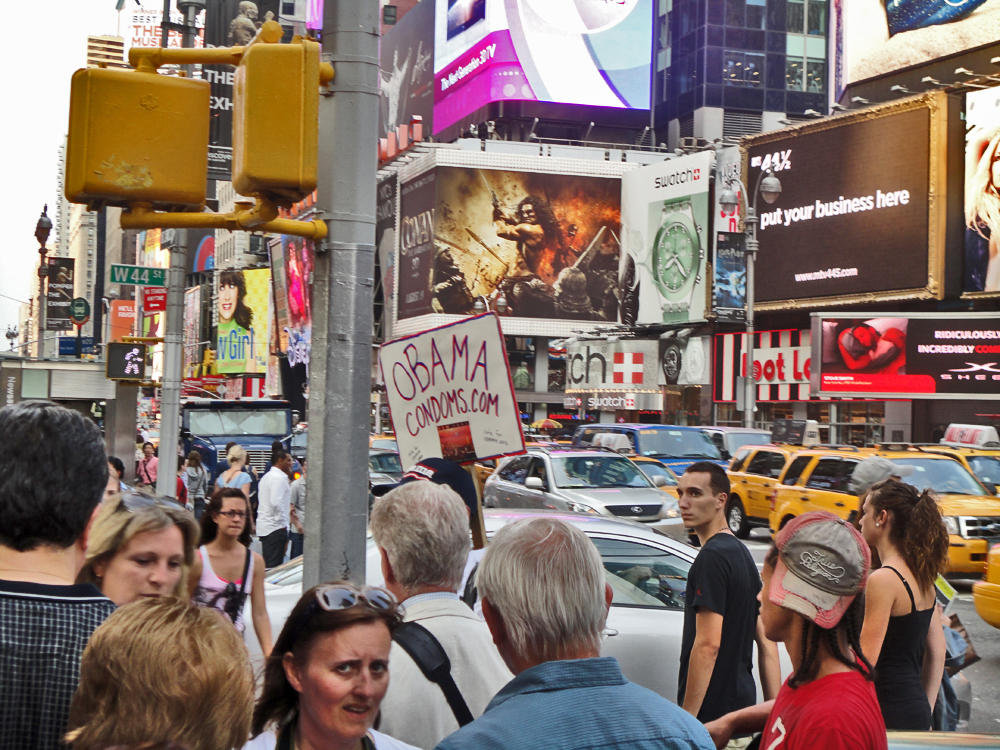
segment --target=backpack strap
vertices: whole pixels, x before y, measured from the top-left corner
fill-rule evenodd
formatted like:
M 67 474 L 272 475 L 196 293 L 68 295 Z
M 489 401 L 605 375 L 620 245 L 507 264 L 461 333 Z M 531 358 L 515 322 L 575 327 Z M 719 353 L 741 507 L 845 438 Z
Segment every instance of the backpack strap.
M 446 652 L 433 634 L 417 622 L 406 622 L 393 635 L 393 640 L 403 648 L 418 666 L 425 677 L 440 687 L 460 727 L 467 725 L 473 721 L 473 717 L 451 673 L 450 661 Z

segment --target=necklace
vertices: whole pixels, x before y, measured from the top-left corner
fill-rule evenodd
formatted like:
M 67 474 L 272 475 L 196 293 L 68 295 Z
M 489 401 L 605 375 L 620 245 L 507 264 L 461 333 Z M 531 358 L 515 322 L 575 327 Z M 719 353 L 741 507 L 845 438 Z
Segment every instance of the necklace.
M 0 573 L 11 572 L 9 573 L 32 574 L 54 579 L 65 585 L 72 585 L 73 582 L 55 574 L 47 573 L 42 571 L 19 569 L 8 569 L 0 568 Z

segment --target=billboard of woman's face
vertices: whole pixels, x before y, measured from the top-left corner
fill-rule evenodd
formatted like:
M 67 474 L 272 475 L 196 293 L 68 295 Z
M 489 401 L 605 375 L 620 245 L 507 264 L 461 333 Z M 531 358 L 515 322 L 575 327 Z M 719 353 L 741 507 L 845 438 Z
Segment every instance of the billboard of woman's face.
M 256 373 L 266 371 L 267 361 L 268 323 L 270 292 L 270 270 L 263 269 L 250 271 L 226 270 L 220 273 L 217 305 L 218 323 L 216 361 L 218 373 Z

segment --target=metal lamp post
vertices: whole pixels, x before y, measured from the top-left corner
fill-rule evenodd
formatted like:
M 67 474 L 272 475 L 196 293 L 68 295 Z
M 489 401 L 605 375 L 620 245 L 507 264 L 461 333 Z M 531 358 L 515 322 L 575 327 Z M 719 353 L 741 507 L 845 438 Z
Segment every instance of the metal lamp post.
M 743 421 L 745 427 L 752 428 L 756 406 L 756 383 L 754 375 L 754 268 L 756 253 L 759 247 L 757 236 L 758 217 L 757 212 L 757 197 L 759 192 L 768 204 L 773 204 L 781 193 L 782 187 L 779 179 L 769 170 L 761 170 L 753 194 L 752 206 L 746 195 L 746 187 L 738 177 L 731 180 L 728 187 L 720 193 L 719 202 L 722 209 L 728 213 L 739 208 L 739 194 L 743 195 L 746 208 L 745 224 L 747 228 L 746 243 L 747 269 L 746 273 L 747 295 L 746 325 L 747 333 L 745 390 Z M 740 189 L 738 194 L 730 188 L 737 183 Z
M 39 281 L 39 307 L 38 322 L 39 358 L 43 358 L 45 354 L 45 329 L 46 325 L 45 304 L 45 279 L 48 274 L 46 258 L 47 254 L 46 243 L 52 228 L 52 223 L 47 214 L 47 204 L 45 204 L 35 229 L 35 236 L 39 243 L 39 249 L 40 259 L 38 271 Z

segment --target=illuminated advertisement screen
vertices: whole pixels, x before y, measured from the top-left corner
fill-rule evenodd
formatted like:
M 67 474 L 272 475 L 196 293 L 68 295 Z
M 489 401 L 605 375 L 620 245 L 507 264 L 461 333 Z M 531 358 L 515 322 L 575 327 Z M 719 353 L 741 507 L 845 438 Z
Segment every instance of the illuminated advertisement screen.
M 886 315 L 880 318 L 813 316 L 813 362 L 821 365 L 812 369 L 812 390 L 824 396 L 872 397 L 969 398 L 1000 399 L 1000 324 L 994 314 L 967 314 L 950 316 L 935 314 Z
M 963 286 L 965 292 L 977 292 L 1000 293 L 1000 255 L 996 252 L 994 236 L 1000 238 L 1000 136 L 1000 89 L 993 88 L 966 94 L 965 247 Z
M 472 314 L 476 298 L 480 297 L 502 316 L 616 322 L 619 315 L 618 287 L 621 223 L 621 178 L 440 166 L 401 185 L 401 211 L 398 277 L 399 319 L 432 313 L 462 315 Z
M 218 273 L 218 314 L 216 361 L 217 372 L 221 374 L 252 373 L 265 373 L 267 366 L 269 333 L 271 273 L 269 269 L 251 270 L 224 270 Z
M 847 85 L 997 42 L 997 27 L 1000 22 L 1000 0 L 895 0 L 883 3 L 870 0 L 836 0 L 831 5 L 831 32 L 838 55 L 837 92 Z M 807 19 L 809 34 L 822 22 L 822 16 Z M 820 14 L 826 9 L 820 4 Z
M 620 108 L 648 109 L 650 105 L 650 64 L 652 53 L 653 0 L 436 0 L 434 55 L 434 132 L 439 132 L 485 104 L 507 100 L 540 101 Z
M 931 165 L 941 109 L 939 100 L 923 99 L 896 108 L 886 107 L 874 116 L 845 115 L 815 126 L 810 124 L 787 131 L 744 139 L 744 180 L 749 191 L 759 187 L 763 171 L 780 181 L 780 193 L 758 190 L 756 200 L 759 219 L 754 301 L 778 307 L 804 307 L 807 300 L 827 299 L 838 304 L 867 294 L 897 299 L 931 297 L 931 277 L 943 270 L 943 202 L 931 200 Z

